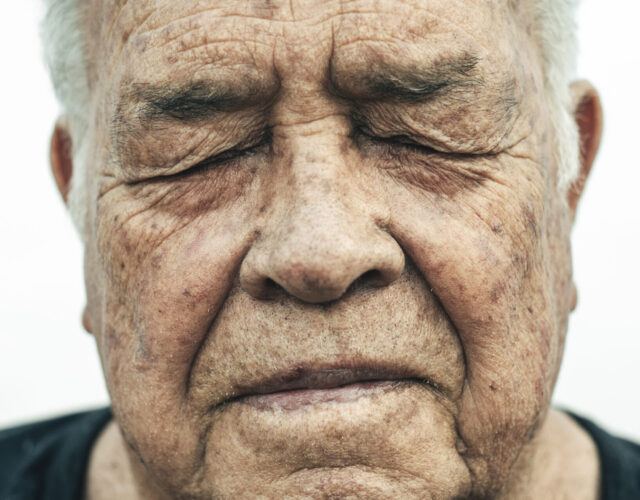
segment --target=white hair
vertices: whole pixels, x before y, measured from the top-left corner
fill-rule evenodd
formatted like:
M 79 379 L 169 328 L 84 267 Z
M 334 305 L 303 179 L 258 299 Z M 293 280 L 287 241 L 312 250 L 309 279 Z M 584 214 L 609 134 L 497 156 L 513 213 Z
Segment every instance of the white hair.
M 545 78 L 545 92 L 551 119 L 555 143 L 556 160 L 558 167 L 558 187 L 565 191 L 578 176 L 580 161 L 580 149 L 577 125 L 574 119 L 572 99 L 569 86 L 576 73 L 578 47 L 577 38 L 576 11 L 580 0 L 533 0 L 532 21 L 533 35 L 541 54 Z
M 88 126 L 89 87 L 86 54 L 86 35 L 83 29 L 83 7 L 87 3 L 80 0 L 43 0 L 46 8 L 41 30 L 46 62 L 49 68 L 54 89 L 64 113 L 68 118 L 73 140 L 73 154 L 75 166 L 69 198 L 71 216 L 83 236 L 86 215 L 86 177 L 84 136 Z M 560 189 L 566 189 L 577 176 L 579 164 L 579 148 L 577 128 L 572 115 L 572 106 L 569 85 L 575 74 L 577 53 L 575 11 L 579 0 L 511 0 L 514 9 L 526 11 L 533 36 L 539 47 L 545 78 L 545 89 L 555 142 L 556 160 L 558 167 L 558 184 Z
M 86 146 L 84 139 L 88 126 L 88 106 L 90 98 L 86 56 L 86 35 L 83 29 L 83 7 L 87 2 L 76 0 L 44 0 L 45 15 L 41 25 L 41 35 L 45 60 L 47 64 L 55 93 L 67 119 L 73 142 L 73 150 L 74 168 L 68 200 L 71 216 L 83 239 L 87 208 L 86 191 L 86 173 L 84 153 Z

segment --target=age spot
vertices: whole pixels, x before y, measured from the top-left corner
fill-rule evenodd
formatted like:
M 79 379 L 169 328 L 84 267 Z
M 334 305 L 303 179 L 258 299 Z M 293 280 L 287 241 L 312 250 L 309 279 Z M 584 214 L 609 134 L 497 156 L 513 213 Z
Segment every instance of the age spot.
M 529 206 L 522 209 L 522 215 L 525 221 L 531 232 L 534 236 L 538 236 L 538 228 L 536 220 L 534 210 Z

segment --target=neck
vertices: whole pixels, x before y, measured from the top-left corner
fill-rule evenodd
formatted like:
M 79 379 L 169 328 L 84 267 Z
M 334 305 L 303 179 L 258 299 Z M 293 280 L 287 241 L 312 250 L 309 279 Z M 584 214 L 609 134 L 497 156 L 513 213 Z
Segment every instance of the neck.
M 500 500 L 512 499 L 525 500 L 533 500 L 543 498 L 569 498 L 577 500 L 597 500 L 600 483 L 599 460 L 597 449 L 591 438 L 575 421 L 565 414 L 554 410 L 550 410 L 540 431 L 531 444 L 521 455 L 514 467 L 513 480 L 499 496 Z
M 162 500 L 167 497 L 158 491 L 148 480 L 144 468 L 130 450 L 126 444 L 115 421 L 111 421 L 98 438 L 93 448 L 89 462 L 84 500 L 110 500 L 116 498 L 127 500 Z

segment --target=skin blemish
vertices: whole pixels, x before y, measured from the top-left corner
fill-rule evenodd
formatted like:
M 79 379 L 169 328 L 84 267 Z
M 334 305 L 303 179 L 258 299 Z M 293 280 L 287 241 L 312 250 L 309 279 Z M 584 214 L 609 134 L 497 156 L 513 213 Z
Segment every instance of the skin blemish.
M 467 446 L 462 439 L 457 439 L 456 442 L 456 449 L 459 454 L 462 455 L 466 454 L 467 450 Z
M 135 353 L 135 358 L 134 362 L 137 372 L 146 372 L 151 368 L 150 364 L 154 362 L 155 358 L 149 350 L 145 344 L 145 340 L 141 338 Z M 163 312 L 158 311 L 160 315 Z
M 527 225 L 531 233 L 536 237 L 538 236 L 538 227 L 533 208 L 528 206 L 522 209 L 522 214 L 523 218 Z
M 490 298 L 493 303 L 497 302 L 504 294 L 506 289 L 506 285 L 503 281 L 499 281 L 492 289 L 491 291 Z
M 106 340 L 109 347 L 113 349 L 119 347 L 120 345 L 120 337 L 117 332 L 113 329 L 112 328 L 108 328 L 106 332 Z
M 146 34 L 141 34 L 143 35 L 136 36 L 133 41 L 133 44 L 136 50 L 143 54 L 146 50 L 149 42 L 149 36 Z
M 130 253 L 132 249 L 131 245 L 127 236 L 126 232 L 123 232 L 123 246 L 126 252 L 126 253 Z
M 160 269 L 161 265 L 162 258 L 159 256 L 153 256 L 151 259 L 151 266 L 155 269 Z

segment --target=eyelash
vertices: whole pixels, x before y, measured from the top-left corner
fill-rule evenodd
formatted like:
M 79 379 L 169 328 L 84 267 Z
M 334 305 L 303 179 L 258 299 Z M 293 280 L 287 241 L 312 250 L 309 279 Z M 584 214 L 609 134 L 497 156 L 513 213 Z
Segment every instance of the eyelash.
M 170 176 L 174 178 L 191 176 L 208 170 L 213 168 L 217 168 L 229 165 L 244 158 L 250 157 L 256 154 L 260 148 L 270 144 L 270 134 L 267 130 L 260 139 L 252 145 L 245 148 L 233 148 L 223 151 L 216 155 L 209 157 L 187 169 Z
M 261 141 L 260 143 L 244 148 L 239 149 L 233 148 L 222 152 L 205 160 L 192 168 L 192 169 L 213 167 L 218 166 L 238 160 L 245 157 L 251 156 L 255 153 L 257 149 L 263 145 Z
M 187 169 L 169 176 L 173 179 L 192 176 L 206 171 L 213 168 L 218 168 L 232 164 L 237 161 L 250 157 L 257 153 L 260 148 L 270 145 L 271 141 L 271 134 L 269 130 L 266 130 L 260 139 L 252 145 L 245 148 L 232 148 L 213 156 L 209 157 Z M 445 154 L 433 148 L 416 142 L 405 136 L 401 135 L 386 137 L 377 136 L 364 127 L 355 127 L 353 135 L 355 139 L 364 138 L 369 141 L 386 147 L 389 153 L 395 152 L 390 148 L 397 149 L 416 154 L 424 155 Z
M 355 131 L 355 135 L 366 138 L 366 140 L 389 147 L 400 148 L 406 151 L 423 155 L 432 154 L 443 154 L 442 152 L 435 149 L 412 140 L 406 136 L 400 135 L 385 137 L 378 136 L 372 133 L 364 127 L 358 127 Z
M 190 170 L 209 168 L 223 165 L 252 155 L 261 147 L 271 143 L 271 134 L 270 130 L 266 130 L 260 139 L 253 145 L 246 148 L 239 149 L 233 148 L 225 151 L 215 156 L 209 158 L 191 168 Z M 418 143 L 405 136 L 399 135 L 387 137 L 383 137 L 377 136 L 363 127 L 357 127 L 354 131 L 355 134 L 366 138 L 371 141 L 381 144 L 389 146 L 401 147 L 412 152 L 423 154 L 441 154 L 443 153 L 435 149 Z

